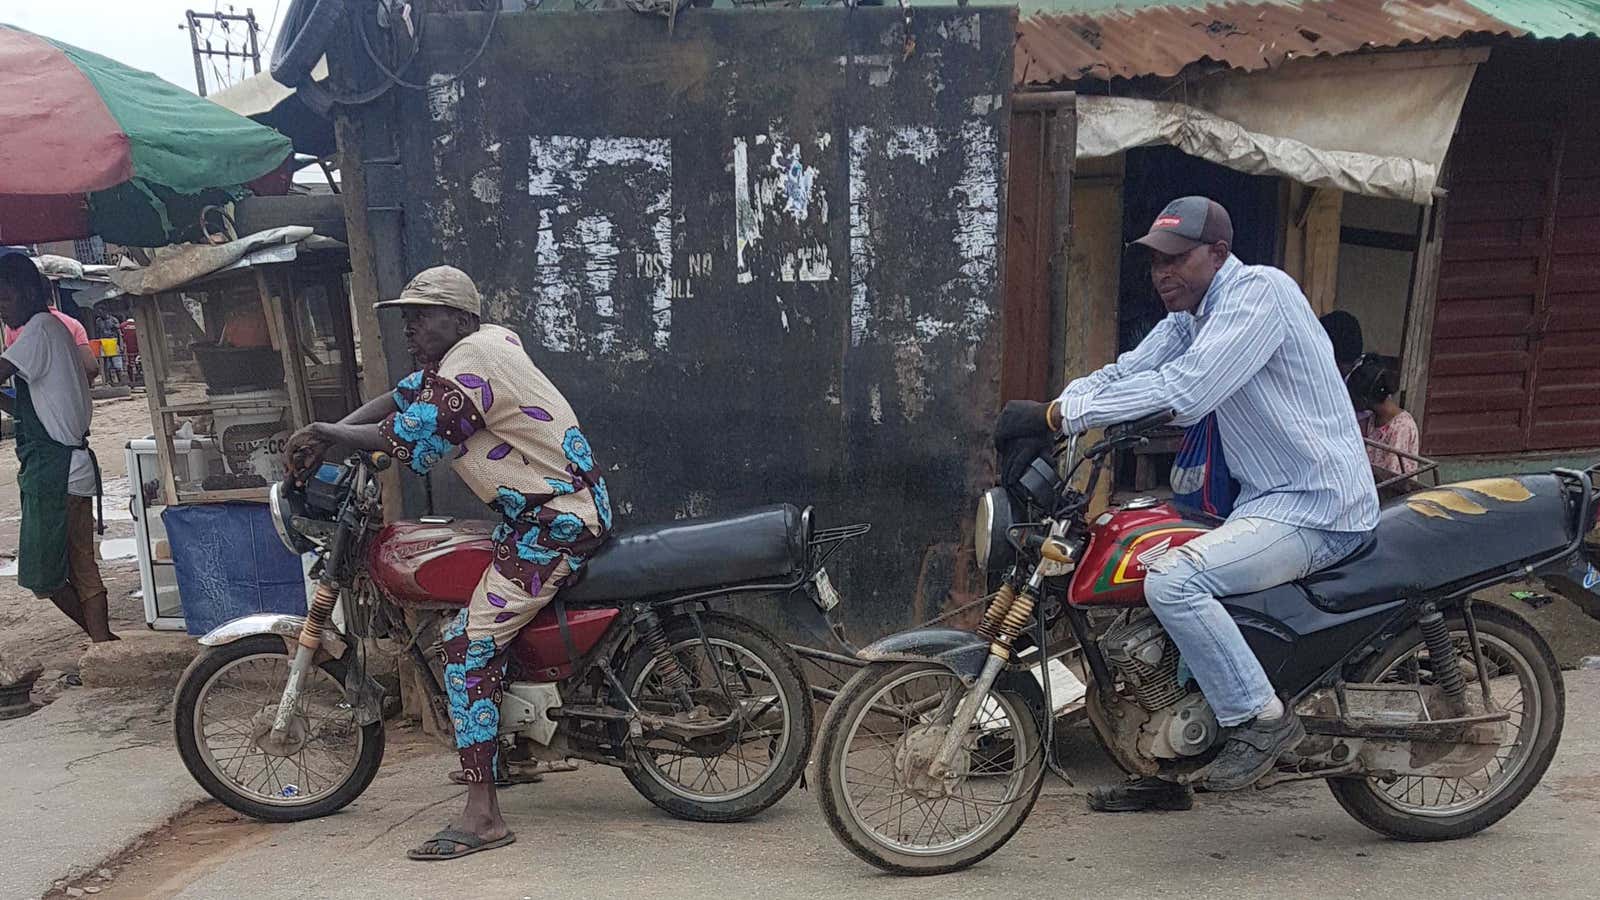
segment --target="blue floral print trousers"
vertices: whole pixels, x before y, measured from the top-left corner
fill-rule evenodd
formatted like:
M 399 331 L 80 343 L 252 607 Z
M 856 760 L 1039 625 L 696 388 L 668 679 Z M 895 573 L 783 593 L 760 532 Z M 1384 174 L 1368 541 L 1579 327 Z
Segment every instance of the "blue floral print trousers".
M 531 595 L 505 583 L 492 565 L 468 607 L 443 629 L 441 645 L 447 697 L 464 780 L 470 783 L 494 783 L 499 746 L 500 706 L 511 648 L 519 633 L 554 596 L 570 575 L 570 569 L 565 560 L 558 560 L 535 594 Z

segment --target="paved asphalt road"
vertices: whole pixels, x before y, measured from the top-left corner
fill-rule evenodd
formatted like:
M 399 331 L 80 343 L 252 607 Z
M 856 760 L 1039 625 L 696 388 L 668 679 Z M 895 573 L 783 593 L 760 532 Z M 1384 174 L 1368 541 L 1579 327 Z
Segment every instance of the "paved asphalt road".
M 1290 786 L 1259 794 L 1203 796 L 1194 812 L 1094 817 L 1083 808 L 1082 788 L 1110 772 L 1086 733 L 1071 739 L 1080 752 L 1077 789 L 1052 779 L 1032 818 L 1008 847 L 969 871 L 933 880 L 881 876 L 841 848 L 824 825 L 812 794 L 798 791 L 757 821 L 728 826 L 693 825 L 666 818 L 640 799 L 616 772 L 593 767 L 507 792 L 505 812 L 521 839 L 509 848 L 447 863 L 409 863 L 402 852 L 445 823 L 459 805 L 461 791 L 443 782 L 451 757 L 430 751 L 388 766 L 369 792 L 342 815 L 292 826 L 245 826 L 210 850 L 174 852 L 139 882 L 133 865 L 100 895 L 283 898 L 437 897 L 704 900 L 711 898 L 769 898 L 1130 897 L 1331 898 L 1600 897 L 1600 672 L 1567 672 L 1568 714 L 1565 736 L 1552 770 L 1522 809 L 1479 837 L 1447 844 L 1417 845 L 1382 840 L 1346 817 L 1321 784 Z

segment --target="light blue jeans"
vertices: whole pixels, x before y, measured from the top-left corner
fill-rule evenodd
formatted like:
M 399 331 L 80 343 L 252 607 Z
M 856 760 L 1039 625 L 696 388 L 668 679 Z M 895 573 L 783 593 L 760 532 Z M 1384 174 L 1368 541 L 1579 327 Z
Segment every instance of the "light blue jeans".
M 1223 727 L 1248 722 L 1272 702 L 1273 688 L 1236 624 L 1216 598 L 1253 592 L 1296 580 L 1341 560 L 1360 546 L 1366 533 L 1327 531 L 1292 526 L 1257 517 L 1240 517 L 1160 557 L 1150 566 L 1144 590 L 1151 609 L 1171 636 L 1187 669 L 1192 673 Z

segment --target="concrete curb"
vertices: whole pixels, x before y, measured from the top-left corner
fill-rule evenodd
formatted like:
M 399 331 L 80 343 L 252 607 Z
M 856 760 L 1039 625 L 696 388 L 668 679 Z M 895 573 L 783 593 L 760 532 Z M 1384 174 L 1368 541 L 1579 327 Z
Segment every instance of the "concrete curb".
M 173 687 L 200 649 L 196 641 L 185 634 L 153 631 L 129 631 L 121 634 L 123 640 L 91 645 L 80 660 L 80 676 L 85 687 L 110 687 L 143 686 Z

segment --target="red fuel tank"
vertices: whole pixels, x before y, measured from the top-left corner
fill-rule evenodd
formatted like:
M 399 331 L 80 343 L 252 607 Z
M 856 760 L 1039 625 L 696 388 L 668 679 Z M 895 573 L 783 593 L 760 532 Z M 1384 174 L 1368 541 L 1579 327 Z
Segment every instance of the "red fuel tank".
M 471 520 L 436 524 L 402 521 L 385 526 L 372 540 L 368 561 L 369 575 L 391 600 L 401 606 L 419 608 L 466 607 L 493 558 L 492 522 Z M 556 681 L 572 675 L 573 665 L 567 654 L 553 606 L 545 606 L 519 634 L 512 648 L 519 677 L 537 681 Z M 615 608 L 569 609 L 568 620 L 573 645 L 581 657 L 600 641 L 620 612 Z
M 1149 564 L 1163 554 L 1207 532 L 1216 526 L 1186 517 L 1167 502 L 1136 508 L 1111 509 L 1101 515 L 1092 526 L 1090 541 L 1070 583 L 1069 600 L 1074 606 L 1136 606 L 1144 604 L 1143 584 Z
M 372 539 L 368 556 L 368 571 L 374 582 L 398 605 L 419 607 L 466 606 L 493 558 L 491 535 L 493 523 L 486 521 L 457 521 L 446 524 L 429 524 L 402 520 L 386 526 Z

